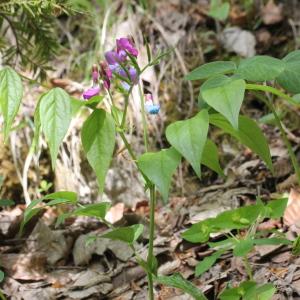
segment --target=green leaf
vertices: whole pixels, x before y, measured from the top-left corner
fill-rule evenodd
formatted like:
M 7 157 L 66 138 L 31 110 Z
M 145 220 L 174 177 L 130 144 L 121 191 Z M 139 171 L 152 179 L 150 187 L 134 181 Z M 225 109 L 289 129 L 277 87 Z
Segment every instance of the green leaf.
M 83 207 L 77 209 L 72 212 L 72 215 L 81 216 L 96 217 L 100 219 L 104 219 L 108 209 L 110 208 L 111 204 L 108 202 L 102 202 L 100 203 L 87 205 Z
M 31 146 L 34 152 L 37 153 L 39 148 L 39 143 L 41 126 L 40 111 L 40 103 L 42 98 L 44 94 L 39 98 L 34 114 L 34 134 L 32 144 L 32 146 Z
M 210 233 L 213 231 L 212 223 L 213 225 L 214 218 L 210 218 L 192 225 L 189 229 L 182 233 L 182 238 L 190 242 L 195 243 L 203 243 L 208 241 Z
M 203 152 L 202 156 L 201 163 L 214 171 L 221 176 L 225 176 L 223 171 L 221 167 L 220 166 L 219 160 L 218 151 L 217 147 L 211 140 L 207 139 Z
M 300 93 L 300 75 L 299 77 L 300 71 L 300 50 L 297 50 L 290 53 L 286 56 L 283 59 L 283 60 L 285 67 L 283 72 L 276 79 L 281 86 L 288 91 L 295 94 Z
M 42 198 L 45 200 L 53 199 L 56 200 L 65 200 L 74 204 L 77 202 L 78 198 L 76 193 L 75 192 L 65 191 L 57 191 L 59 192 L 52 193 L 47 195 Z M 47 204 L 48 206 L 50 202 L 48 202 Z
M 243 257 L 245 256 L 253 249 L 254 245 L 253 240 L 249 239 L 241 239 L 243 240 L 239 240 L 233 250 L 233 255 L 239 257 Z
M 27 208 L 24 212 L 24 214 L 23 219 L 20 226 L 19 234 L 21 234 L 23 231 L 24 227 L 33 217 L 39 213 L 42 209 L 41 207 L 37 208 L 29 209 Z
M 178 121 L 173 123 L 167 127 L 166 132 L 166 136 L 169 143 L 191 164 L 194 170 L 198 177 L 202 176 L 201 175 L 200 162 L 201 164 L 202 153 L 206 142 L 208 130 L 208 114 L 207 110 L 201 110 L 196 116 L 190 119 L 182 121 Z
M 289 240 L 284 238 L 262 238 L 260 239 L 254 239 L 253 242 L 256 245 L 291 245 L 292 243 L 293 242 Z
M 4 138 L 5 142 L 6 142 L 14 120 L 18 112 L 21 102 L 23 93 L 23 89 L 21 80 L 18 74 L 10 67 L 4 67 L 0 72 L 0 103 L 1 109 L 4 119 Z
M 221 293 L 219 297 L 220 297 L 221 300 L 246 300 L 246 299 L 251 300 L 255 299 L 256 294 L 255 289 L 256 291 L 256 283 L 251 281 L 247 281 L 242 283 L 241 283 L 239 287 L 227 289 Z M 249 299 L 249 297 L 253 297 L 251 298 Z
M 244 79 L 249 81 L 260 82 L 269 81 L 274 79 L 280 75 L 285 69 L 285 64 L 281 60 L 268 56 L 253 56 L 255 57 L 248 58 L 242 61 L 238 67 L 236 73 Z
M 253 151 L 260 156 L 260 157 L 266 164 L 271 171 L 273 171 L 273 167 L 271 158 L 270 151 L 267 141 L 261 130 L 256 123 L 256 122 L 245 116 L 239 116 L 239 130 L 234 129 L 228 121 L 224 117 L 219 114 L 213 114 L 209 116 L 211 124 L 218 127 L 227 133 L 233 136 L 239 140 L 243 144 L 248 147 Z
M 268 300 L 272 299 L 272 296 L 276 293 L 276 289 L 272 283 L 267 283 L 257 288 L 256 292 L 258 296 L 258 300 Z M 247 300 L 251 300 L 254 298 L 250 299 L 250 298 Z
M 193 299 L 200 300 L 207 300 L 207 299 L 203 294 L 200 289 L 199 289 L 193 284 L 187 280 L 182 277 L 179 273 L 176 273 L 170 276 L 159 276 L 155 278 L 155 281 L 163 285 L 169 286 L 171 287 L 178 288 L 184 292 L 195 298 Z
M 52 167 L 55 168 L 56 159 L 58 154 L 59 148 L 68 130 L 71 120 L 72 114 L 70 97 L 63 89 L 59 88 L 54 88 L 44 95 L 42 97 L 40 101 L 40 107 L 39 111 L 40 115 L 41 127 L 49 146 L 51 155 Z
M 196 80 L 205 79 L 214 76 L 222 74 L 226 74 L 234 72 L 236 70 L 236 66 L 234 62 L 228 61 L 215 61 L 217 62 L 213 62 L 207 63 L 198 67 L 185 76 L 186 81 L 187 80 Z
M 294 240 L 292 250 L 292 254 L 295 255 L 295 256 L 300 254 L 300 236 L 299 236 Z
M 9 199 L 0 199 L 0 207 L 3 206 L 11 206 L 15 205 L 15 202 L 13 200 Z
M 228 119 L 228 120 L 237 131 L 239 124 L 239 114 L 242 103 L 244 98 L 245 88 L 245 83 L 244 79 L 230 78 L 224 75 L 219 75 L 206 81 L 200 88 L 201 94 L 204 100 L 212 107 Z
M 195 275 L 198 276 L 199 276 L 210 269 L 215 263 L 219 258 L 226 250 L 222 249 L 217 251 L 211 255 L 207 257 L 206 257 L 200 262 L 196 265 Z
M 0 284 L 4 279 L 5 275 L 3 271 L 1 269 L 0 271 Z
M 268 217 L 274 219 L 278 219 L 282 217 L 283 217 L 285 210 L 287 206 L 288 200 L 287 198 L 281 198 L 283 199 L 278 199 L 270 201 L 266 206 L 266 208 L 268 212 L 266 217 Z
M 181 160 L 181 156 L 172 146 L 171 148 L 162 150 L 158 152 L 154 153 L 146 153 L 139 157 L 138 161 L 138 165 L 140 169 L 156 186 L 158 190 L 161 194 L 163 198 L 164 202 L 167 202 L 172 177 Z
M 210 10 L 209 11 L 208 15 L 220 21 L 225 21 L 227 18 L 229 14 L 230 9 L 230 5 L 228 2 L 222 3 L 222 1 L 220 0 L 211 0 Z
M 114 240 L 119 240 L 129 244 L 133 244 L 139 237 L 142 234 L 144 227 L 142 224 L 137 224 L 130 226 L 126 227 L 122 227 L 114 229 L 100 236 L 103 238 L 106 238 Z
M 115 145 L 115 127 L 114 122 L 110 114 L 101 109 L 96 109 L 89 117 L 85 122 L 82 128 L 81 137 L 83 148 L 89 162 L 96 174 L 101 194 L 104 188 L 105 178 L 111 162 Z

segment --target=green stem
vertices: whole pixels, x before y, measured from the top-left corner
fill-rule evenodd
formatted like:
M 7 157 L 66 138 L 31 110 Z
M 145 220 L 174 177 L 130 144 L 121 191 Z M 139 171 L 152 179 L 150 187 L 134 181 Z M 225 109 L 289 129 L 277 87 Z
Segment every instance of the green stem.
M 133 86 L 132 84 L 128 92 L 128 93 L 125 98 L 125 104 L 122 120 L 121 125 L 121 129 L 123 130 L 125 126 L 126 119 L 128 107 L 129 102 L 129 98 L 133 88 Z
M 150 223 L 149 244 L 148 249 L 147 264 L 151 271 L 153 270 L 153 264 L 154 266 L 153 257 L 154 236 L 155 228 L 155 207 L 156 201 L 155 186 L 152 184 L 150 187 Z M 152 300 L 154 299 L 153 277 L 153 274 L 150 272 L 149 271 L 147 275 L 148 279 L 149 299 Z
M 289 155 L 299 183 L 300 185 L 300 168 L 295 154 L 293 151 L 292 146 L 290 142 L 282 125 L 282 123 L 278 115 L 272 102 L 262 95 L 255 93 L 256 96 L 266 104 L 274 116 L 275 120 L 275 122 L 280 131 L 281 135 L 282 138 L 288 151 Z
M 145 152 L 148 152 L 148 132 L 146 118 L 145 109 L 144 104 L 145 106 L 144 96 L 140 82 L 139 82 L 138 86 L 139 90 L 140 100 L 142 116 L 143 131 L 145 150 Z
M 253 276 L 251 267 L 248 259 L 247 256 L 244 256 L 243 259 L 244 265 L 248 276 L 251 281 L 253 281 Z
M 265 85 L 251 84 L 246 84 L 246 89 L 249 90 L 253 90 L 267 92 L 273 94 L 286 100 L 290 103 L 290 104 L 299 106 L 299 103 L 298 103 L 291 97 L 277 89 L 276 88 Z
M 139 91 L 141 102 L 142 120 L 143 126 L 144 136 L 145 152 L 148 152 L 148 131 L 146 119 L 145 108 L 145 103 L 144 94 L 142 90 L 142 88 L 140 82 L 139 83 Z

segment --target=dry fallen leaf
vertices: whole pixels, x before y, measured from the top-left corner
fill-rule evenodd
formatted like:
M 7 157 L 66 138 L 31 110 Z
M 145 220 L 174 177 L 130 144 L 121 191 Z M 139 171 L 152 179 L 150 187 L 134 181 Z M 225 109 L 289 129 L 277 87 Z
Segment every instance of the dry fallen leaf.
M 273 0 L 269 0 L 267 4 L 263 7 L 261 12 L 262 16 L 263 23 L 267 25 L 270 25 L 278 23 L 282 21 L 283 19 L 283 8 L 282 4 L 276 5 Z
M 124 209 L 125 207 L 124 203 L 119 203 L 111 207 L 105 217 L 105 220 L 111 223 L 112 224 L 114 224 L 123 218 Z
M 290 192 L 288 200 L 288 204 L 284 213 L 284 218 L 283 216 L 284 224 L 291 227 L 294 227 L 291 229 L 300 230 L 300 194 L 299 190 L 292 188 Z

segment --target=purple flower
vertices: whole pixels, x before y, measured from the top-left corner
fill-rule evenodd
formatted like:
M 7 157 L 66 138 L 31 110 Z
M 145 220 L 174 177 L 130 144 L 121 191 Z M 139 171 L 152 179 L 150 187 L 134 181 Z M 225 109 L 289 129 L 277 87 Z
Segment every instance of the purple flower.
M 117 48 L 117 52 L 122 55 L 123 55 L 122 51 L 126 53 L 127 52 L 136 57 L 138 56 L 138 51 L 135 47 L 133 40 L 134 39 L 128 38 L 121 38 L 116 40 Z
M 109 51 L 104 54 L 106 60 L 109 65 L 115 65 L 121 63 L 119 62 L 124 62 L 126 60 L 126 56 L 124 58 L 124 55 L 116 52 L 112 50 L 113 51 Z M 124 54 L 126 55 L 126 53 Z
M 101 69 L 100 74 L 101 72 L 101 77 L 103 81 L 105 88 L 108 89 L 110 88 L 110 82 L 112 78 L 112 72 L 110 68 L 106 61 L 102 61 L 104 62 L 100 62 L 100 67 Z
M 87 89 L 89 90 L 84 91 L 83 96 L 84 99 L 87 100 L 93 97 L 98 95 L 100 92 L 100 87 L 93 87 L 91 88 Z
M 92 75 L 93 83 L 93 87 L 97 87 L 96 86 L 98 83 L 99 73 L 97 65 L 94 64 L 92 67 Z
M 133 67 L 129 67 L 129 70 L 128 68 L 127 72 L 122 68 L 121 68 L 117 71 L 119 75 L 125 78 L 128 78 L 129 76 L 129 80 L 134 84 L 137 84 L 138 82 L 138 78 L 139 80 L 137 70 Z
M 124 89 L 128 92 L 130 89 L 130 85 L 126 82 L 122 81 L 121 84 Z

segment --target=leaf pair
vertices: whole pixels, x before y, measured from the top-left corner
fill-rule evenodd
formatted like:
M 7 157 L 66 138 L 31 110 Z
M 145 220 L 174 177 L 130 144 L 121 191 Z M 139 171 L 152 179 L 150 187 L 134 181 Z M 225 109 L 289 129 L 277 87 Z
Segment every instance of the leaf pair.
M 219 164 L 218 158 L 217 149 L 214 143 L 207 140 L 209 121 L 208 111 L 203 110 L 194 117 L 190 119 L 182 121 L 178 121 L 168 126 L 166 133 L 167 138 L 172 147 L 155 153 L 147 153 L 141 156 L 138 160 L 138 165 L 140 169 L 156 186 L 159 191 L 162 195 L 165 203 L 167 200 L 172 177 L 181 160 L 182 155 L 192 166 L 194 170 L 199 177 L 201 176 L 201 171 L 200 167 L 201 163 L 209 167 L 218 173 L 223 174 Z

